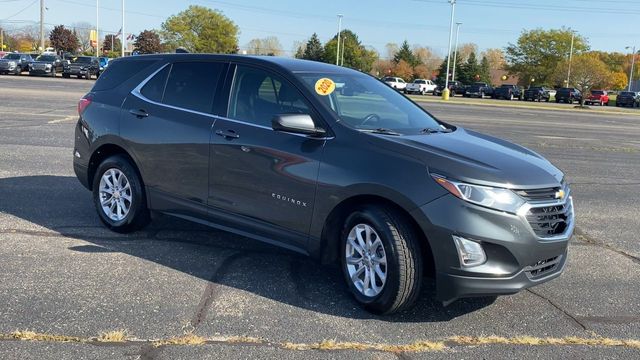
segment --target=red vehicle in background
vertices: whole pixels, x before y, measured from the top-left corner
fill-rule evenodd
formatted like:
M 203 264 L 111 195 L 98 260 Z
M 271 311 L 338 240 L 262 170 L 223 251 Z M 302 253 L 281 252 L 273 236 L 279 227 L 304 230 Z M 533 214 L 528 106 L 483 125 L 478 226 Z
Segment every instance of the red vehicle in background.
M 609 104 L 609 97 L 607 92 L 602 90 L 593 90 L 587 99 L 585 99 L 585 104 L 589 105 L 592 104 L 598 104 L 601 106 L 608 106 Z

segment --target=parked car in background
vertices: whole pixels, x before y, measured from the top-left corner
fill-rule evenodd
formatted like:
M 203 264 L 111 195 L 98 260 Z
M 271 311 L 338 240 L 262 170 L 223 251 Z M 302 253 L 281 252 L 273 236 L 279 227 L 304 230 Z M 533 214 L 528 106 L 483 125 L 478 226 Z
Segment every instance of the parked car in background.
M 493 93 L 492 98 L 497 99 L 501 99 L 512 100 L 516 99 L 523 100 L 523 88 L 517 85 L 504 84 L 499 87 L 495 88 Z
M 617 95 L 615 107 L 640 107 L 640 93 L 638 92 L 626 91 L 622 91 Z
M 582 98 L 582 93 L 578 89 L 572 88 L 562 88 L 556 91 L 555 99 L 556 103 L 566 102 L 567 103 L 581 102 Z
M 466 88 L 466 86 L 459 81 L 450 81 L 449 84 L 450 96 L 463 95 L 464 95 Z M 433 94 L 434 96 L 438 96 L 442 95 L 442 93 L 445 87 L 444 82 L 443 82 L 434 89 Z
M 100 70 L 99 61 L 97 57 L 87 56 L 79 56 L 71 59 L 69 64 L 64 64 L 62 76 L 68 78 L 71 76 L 75 76 L 78 78 L 92 79 L 91 78 L 94 74 L 97 78 Z
M 407 85 L 407 84 L 402 78 L 398 77 L 385 77 L 381 80 L 393 88 L 397 90 L 401 90 L 404 91 Z
M 433 81 L 425 79 L 416 79 L 411 83 L 407 84 L 405 89 L 405 93 L 410 94 L 420 94 L 424 95 L 428 93 L 432 93 L 437 86 Z
M 535 101 L 542 102 L 540 101 L 550 102 L 551 94 L 550 90 L 543 87 L 531 87 L 523 91 L 523 101 Z
M 33 58 L 29 54 L 15 53 L 9 53 L 0 59 L 0 74 L 6 74 L 10 73 L 18 75 L 25 71 L 29 71 L 29 63 L 33 62 Z
M 477 82 L 472 84 L 467 87 L 464 93 L 464 97 L 476 97 L 483 98 L 486 96 L 492 96 L 494 92 L 492 87 L 488 84 L 483 82 Z
M 603 90 L 592 90 L 589 95 L 585 100 L 585 104 L 589 105 L 596 104 L 600 105 L 601 106 L 608 106 L 609 104 L 609 96 L 607 92 Z
M 29 64 L 29 75 L 42 75 L 54 77 L 56 76 L 56 73 L 61 73 L 63 70 L 63 62 L 59 55 L 44 54 L 37 57 L 34 62 Z

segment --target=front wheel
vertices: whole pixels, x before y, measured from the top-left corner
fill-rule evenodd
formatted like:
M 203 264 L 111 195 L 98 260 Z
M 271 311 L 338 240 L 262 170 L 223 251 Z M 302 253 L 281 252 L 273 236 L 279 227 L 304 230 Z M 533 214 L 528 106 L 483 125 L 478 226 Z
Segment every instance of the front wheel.
M 378 206 L 367 206 L 351 213 L 345 221 L 341 235 L 341 257 L 342 267 L 346 282 L 353 295 L 367 310 L 377 314 L 391 314 L 410 307 L 418 297 L 422 281 L 423 263 L 419 248 L 419 240 L 413 229 L 402 216 L 392 209 Z
M 100 219 L 106 227 L 116 232 L 125 233 L 137 230 L 148 224 L 150 217 L 146 202 L 146 198 L 141 180 L 133 164 L 125 156 L 117 155 L 105 159 L 98 167 L 93 180 L 93 200 Z

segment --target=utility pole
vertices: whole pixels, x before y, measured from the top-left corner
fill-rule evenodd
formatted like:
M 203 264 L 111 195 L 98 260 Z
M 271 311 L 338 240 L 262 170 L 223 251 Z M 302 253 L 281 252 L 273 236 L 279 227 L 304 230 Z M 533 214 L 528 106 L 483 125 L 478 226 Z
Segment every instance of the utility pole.
M 121 56 L 124 57 L 125 55 L 125 0 L 122 0 L 122 29 L 121 38 L 122 42 L 121 47 Z
M 346 38 L 343 38 L 342 42 L 341 59 L 341 66 L 344 66 L 344 58 L 345 46 Z
M 570 46 L 569 60 L 567 78 L 566 83 L 567 81 L 567 87 L 569 87 L 570 78 L 572 61 L 572 57 L 574 44 L 574 40 L 575 34 L 572 29 L 571 45 Z
M 340 55 L 340 51 L 341 31 L 341 23 L 343 15 L 342 14 L 338 14 L 338 27 L 337 44 L 336 61 L 336 65 L 339 65 Z
M 449 89 L 448 87 L 449 83 L 450 59 L 452 42 L 453 30 L 454 19 L 455 7 L 456 0 L 448 0 L 451 5 L 451 10 L 450 29 L 448 49 L 447 58 L 447 70 L 445 76 L 445 87 L 442 95 L 445 100 L 449 98 Z
M 0 51 L 4 51 L 4 40 L 3 42 L 4 29 L 2 28 L 0 28 Z
M 456 64 L 457 60 L 458 40 L 459 38 L 459 31 L 460 25 L 463 23 L 459 22 L 456 22 L 457 27 L 456 28 L 456 36 L 454 52 L 454 57 L 452 75 L 452 81 L 455 81 Z
M 633 74 L 635 61 L 636 53 L 636 48 L 637 47 L 633 46 L 632 55 L 632 60 L 630 72 L 629 77 L 628 91 L 631 91 L 633 78 Z M 629 49 L 630 47 L 631 46 L 627 46 L 626 49 Z
M 40 23 L 39 27 L 40 33 L 40 51 L 44 51 L 45 47 L 44 30 L 44 15 L 45 7 L 44 0 L 40 0 Z
M 100 56 L 99 55 L 100 44 L 99 27 L 99 0 L 96 0 L 96 57 Z

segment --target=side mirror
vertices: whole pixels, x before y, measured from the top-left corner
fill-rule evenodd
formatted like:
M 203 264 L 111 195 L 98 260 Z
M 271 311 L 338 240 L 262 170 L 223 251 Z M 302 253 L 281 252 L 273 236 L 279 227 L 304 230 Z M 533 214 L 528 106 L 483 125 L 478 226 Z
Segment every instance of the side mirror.
M 311 117 L 307 114 L 278 114 L 273 117 L 272 122 L 272 126 L 273 130 L 309 135 L 323 135 L 327 132 L 324 129 L 316 127 Z

